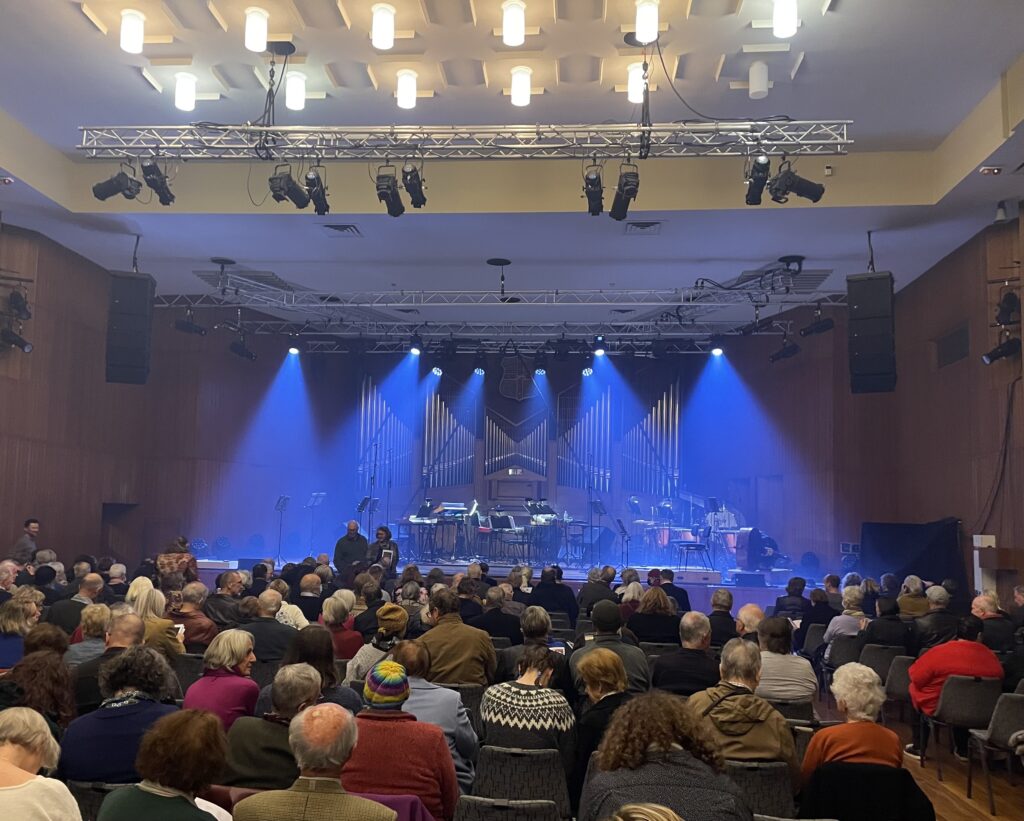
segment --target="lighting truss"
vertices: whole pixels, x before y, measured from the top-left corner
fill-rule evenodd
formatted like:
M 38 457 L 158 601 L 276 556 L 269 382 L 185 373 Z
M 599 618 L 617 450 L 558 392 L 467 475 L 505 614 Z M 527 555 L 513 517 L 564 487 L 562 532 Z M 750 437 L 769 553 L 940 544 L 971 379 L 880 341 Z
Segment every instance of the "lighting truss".
M 167 159 L 196 160 L 266 159 L 268 153 L 277 161 L 297 161 L 302 159 L 385 161 L 396 156 L 415 156 L 421 159 L 607 159 L 625 157 L 642 141 L 649 141 L 651 157 L 720 156 L 745 156 L 754 152 L 788 156 L 845 154 L 851 144 L 847 120 L 818 121 L 767 121 L 665 123 L 646 126 L 620 124 L 461 126 L 342 126 L 334 127 L 229 125 L 206 123 L 176 126 L 82 126 L 79 149 L 89 158 L 122 160 L 157 155 Z

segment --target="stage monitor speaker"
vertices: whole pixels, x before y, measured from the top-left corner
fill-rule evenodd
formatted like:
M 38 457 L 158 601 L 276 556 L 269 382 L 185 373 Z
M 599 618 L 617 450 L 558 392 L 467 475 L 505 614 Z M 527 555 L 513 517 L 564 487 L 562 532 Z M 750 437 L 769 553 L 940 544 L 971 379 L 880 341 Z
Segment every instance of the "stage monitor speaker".
M 680 585 L 695 584 L 720 585 L 722 581 L 722 574 L 717 571 L 679 570 L 675 572 L 674 583 Z
M 733 582 L 738 587 L 766 587 L 767 585 L 763 572 L 751 572 L 741 571 L 733 573 Z
M 145 384 L 149 376 L 152 327 L 152 317 L 155 292 L 155 280 L 147 274 L 117 273 L 112 275 L 107 330 L 106 361 L 106 379 L 107 383 Z
M 897 380 L 895 354 L 894 323 L 894 283 L 890 271 L 857 275 L 847 277 L 849 315 L 848 332 L 849 370 L 852 393 L 892 392 Z

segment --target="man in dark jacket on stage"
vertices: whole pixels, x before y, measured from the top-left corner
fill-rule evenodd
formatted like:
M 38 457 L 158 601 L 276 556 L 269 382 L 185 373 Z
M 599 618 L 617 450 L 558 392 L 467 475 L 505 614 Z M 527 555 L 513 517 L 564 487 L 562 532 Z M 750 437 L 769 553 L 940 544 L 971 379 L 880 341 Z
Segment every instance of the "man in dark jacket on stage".
M 542 572 L 540 583 L 533 588 L 529 602 L 530 606 L 539 606 L 549 612 L 562 612 L 568 614 L 571 625 L 575 626 L 579 610 L 578 605 L 571 589 L 558 581 L 559 572 L 554 567 L 546 567 Z
M 359 533 L 359 525 L 357 521 L 352 520 L 347 523 L 347 533 L 337 541 L 334 552 L 334 565 L 338 574 L 347 579 L 354 578 L 356 566 L 366 563 L 368 544 L 366 537 Z

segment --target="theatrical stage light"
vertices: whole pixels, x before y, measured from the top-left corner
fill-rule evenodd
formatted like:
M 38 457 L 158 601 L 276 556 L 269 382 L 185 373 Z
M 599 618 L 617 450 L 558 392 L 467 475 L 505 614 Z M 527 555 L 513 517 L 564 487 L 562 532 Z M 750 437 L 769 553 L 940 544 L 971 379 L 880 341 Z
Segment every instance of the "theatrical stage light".
M 174 322 L 174 329 L 180 332 L 200 336 L 204 336 L 208 333 L 206 328 L 194 322 L 193 312 L 190 308 L 186 310 L 186 315 L 184 319 L 179 319 Z
M 308 350 L 308 344 L 297 334 L 291 334 L 289 337 L 289 341 L 288 354 L 294 356 L 306 353 Z
M 829 317 L 823 317 L 820 307 L 815 312 L 815 319 L 808 325 L 800 329 L 799 333 L 801 337 L 806 337 L 826 333 L 832 331 L 835 325 L 834 320 Z
M 169 207 L 175 200 L 175 195 L 171 192 L 166 174 L 160 168 L 155 159 L 142 159 L 141 164 L 142 174 L 147 185 L 156 194 L 161 205 Z
M 400 196 L 396 168 L 392 165 L 379 166 L 376 178 L 376 190 L 379 201 L 385 203 L 389 216 L 398 217 L 405 213 L 405 208 Z
M 584 173 L 584 190 L 588 203 L 588 213 L 593 216 L 600 215 L 603 210 L 603 193 L 602 170 L 601 166 L 596 164 L 587 167 Z
M 1019 355 L 1021 351 L 1021 340 L 1017 337 L 1009 337 L 990 351 L 981 357 L 982 361 L 985 365 L 990 365 L 998 360 Z
M 285 105 L 289 110 L 300 111 L 305 108 L 306 96 L 306 75 L 301 72 L 289 70 L 286 75 L 285 88 Z
M 801 177 L 794 172 L 789 161 L 784 161 L 780 166 L 777 175 L 768 182 L 768 190 L 774 202 L 781 203 L 787 202 L 790 192 L 815 203 L 820 200 L 826 190 L 824 186 Z
M 644 100 L 645 74 L 644 64 L 640 62 L 629 64 L 627 71 L 627 98 L 630 103 L 637 104 L 642 104 Z
M 709 340 L 710 352 L 713 356 L 718 357 L 722 356 L 724 353 L 725 346 L 723 338 L 720 336 L 712 336 Z
M 330 209 L 327 200 L 327 188 L 322 175 L 315 168 L 311 168 L 305 175 L 305 184 L 306 192 L 309 198 L 313 203 L 316 215 L 326 215 Z
M 443 368 L 439 365 L 434 365 L 431 369 L 431 373 L 435 376 L 439 377 L 443 375 Z
M 768 156 L 763 154 L 754 158 L 750 164 L 747 182 L 746 205 L 751 206 L 762 204 L 762 196 L 770 175 L 770 160 Z
M 555 353 L 554 357 L 556 361 L 567 361 L 575 346 L 574 342 L 565 338 L 561 338 L 555 341 L 554 346 Z
M 241 358 L 254 362 L 257 358 L 257 354 L 249 349 L 246 345 L 244 336 L 241 336 L 231 343 L 229 347 L 230 352 Z
M 419 170 L 413 163 L 406 163 L 403 167 L 402 177 L 403 181 L 403 186 L 410 197 L 411 204 L 415 208 L 421 208 L 426 204 L 427 200 L 423 191 L 423 181 Z
M 782 39 L 793 37 L 796 33 L 799 25 L 798 0 L 773 0 L 773 36 Z
M 379 3 L 371 7 L 372 18 L 371 29 L 371 42 L 374 48 L 381 50 L 390 50 L 394 44 L 396 9 L 389 4 Z
M 998 325 L 1003 326 L 1014 324 L 1019 324 L 1021 321 L 1021 305 L 1019 297 L 1013 291 L 1007 291 L 1001 298 L 998 304 L 995 320 Z
M 310 197 L 304 189 L 296 183 L 291 174 L 291 166 L 286 164 L 276 166 L 274 175 L 268 179 L 271 195 L 275 201 L 282 202 L 286 199 L 290 199 L 297 209 L 304 209 L 309 205 Z
M 515 47 L 522 45 L 525 41 L 525 14 L 526 4 L 521 0 L 506 0 L 502 4 L 502 39 L 504 46 Z
M 0 341 L 7 345 L 17 348 L 25 353 L 30 353 L 33 349 L 33 345 L 22 337 L 11 328 L 5 328 L 0 331 Z
M 259 7 L 247 7 L 245 13 L 244 43 L 247 50 L 259 53 L 266 51 L 267 47 L 269 12 Z
M 94 185 L 92 190 L 95 197 L 99 200 L 104 201 L 120 193 L 127 199 L 135 199 L 141 191 L 142 183 L 133 176 L 122 170 L 109 179 Z
M 717 346 L 712 348 L 710 352 L 713 356 L 718 357 L 722 356 L 724 352 L 723 348 Z
M 588 377 L 593 375 L 593 364 L 592 360 L 588 359 L 585 362 L 582 368 L 581 373 L 583 377 Z
M 796 356 L 800 351 L 800 346 L 795 343 L 790 341 L 784 336 L 782 345 L 779 350 L 769 355 L 769 362 L 773 364 L 781 360 L 787 359 Z
M 174 103 L 176 108 L 183 111 L 190 112 L 194 110 L 196 101 L 197 85 L 197 79 L 195 75 L 187 72 L 179 72 L 175 74 L 175 90 Z
M 124 51 L 131 54 L 138 54 L 142 53 L 144 42 L 145 16 L 139 11 L 132 9 L 124 9 L 121 13 L 120 42 L 120 48 Z
M 606 351 L 605 340 L 603 335 L 597 335 L 594 340 L 592 351 L 595 357 L 601 357 L 605 355 Z
M 410 69 L 402 69 L 397 72 L 396 97 L 398 107 L 404 109 L 411 109 L 415 108 L 417 99 L 417 73 Z
M 510 99 L 513 106 L 522 107 L 528 106 L 530 102 L 532 90 L 532 69 L 526 66 L 516 66 L 511 69 Z
M 9 294 L 7 302 L 9 311 L 13 317 L 20 321 L 26 321 L 32 318 L 31 311 L 25 294 L 19 290 L 14 290 Z
M 475 375 L 481 376 L 485 375 L 486 369 L 486 353 L 480 348 L 475 355 L 473 365 L 473 371 Z
M 639 180 L 638 165 L 631 163 L 621 163 L 618 184 L 609 216 L 617 221 L 621 221 L 626 219 L 630 202 L 637 197 L 639 186 Z
M 419 356 L 422 352 L 423 348 L 423 341 L 419 334 L 415 334 L 410 338 L 409 349 L 409 353 L 415 356 Z
M 642 44 L 653 43 L 659 36 L 659 0 L 636 0 L 635 34 L 638 42 Z
M 543 350 L 539 350 L 534 354 L 533 365 L 533 371 L 535 375 L 542 376 L 547 374 L 547 353 Z

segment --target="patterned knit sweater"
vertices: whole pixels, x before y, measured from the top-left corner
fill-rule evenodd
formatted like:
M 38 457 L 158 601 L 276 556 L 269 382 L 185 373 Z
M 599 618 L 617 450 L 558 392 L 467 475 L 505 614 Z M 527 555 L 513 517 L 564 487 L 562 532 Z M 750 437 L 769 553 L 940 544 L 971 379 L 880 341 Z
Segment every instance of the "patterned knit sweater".
M 564 696 L 551 689 L 525 685 L 512 681 L 491 686 L 484 693 L 481 704 L 481 717 L 483 725 L 483 743 L 492 746 L 527 749 L 551 749 L 559 751 L 568 774 L 573 770 L 575 751 L 575 716 Z

